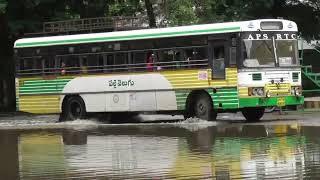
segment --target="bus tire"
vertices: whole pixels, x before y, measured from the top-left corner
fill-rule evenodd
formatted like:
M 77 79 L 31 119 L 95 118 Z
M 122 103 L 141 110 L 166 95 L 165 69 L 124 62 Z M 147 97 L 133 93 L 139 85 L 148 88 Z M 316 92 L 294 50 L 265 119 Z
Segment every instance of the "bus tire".
M 65 116 L 65 120 L 72 120 L 81 119 L 85 119 L 86 115 L 86 109 L 85 104 L 82 98 L 78 96 L 73 96 L 69 98 L 68 98 L 66 103 L 64 107 L 63 108 L 63 113 Z
M 256 122 L 260 120 L 264 114 L 265 112 L 265 108 L 263 107 L 247 107 L 249 108 L 244 108 L 242 109 L 242 113 L 245 118 L 247 122 Z
M 209 95 L 203 92 L 199 94 L 198 94 L 195 101 L 194 106 L 194 111 L 195 117 L 205 120 L 211 121 L 216 120 L 217 114 L 213 109 L 212 101 Z

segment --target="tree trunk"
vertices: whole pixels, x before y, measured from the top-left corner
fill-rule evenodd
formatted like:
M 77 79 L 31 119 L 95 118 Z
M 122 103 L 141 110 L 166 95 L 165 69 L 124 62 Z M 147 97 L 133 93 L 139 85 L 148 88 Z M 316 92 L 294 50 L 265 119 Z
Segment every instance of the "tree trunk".
M 152 27 L 156 27 L 156 21 L 154 11 L 152 5 L 151 0 L 145 0 L 145 4 L 146 8 L 149 21 L 149 26 Z

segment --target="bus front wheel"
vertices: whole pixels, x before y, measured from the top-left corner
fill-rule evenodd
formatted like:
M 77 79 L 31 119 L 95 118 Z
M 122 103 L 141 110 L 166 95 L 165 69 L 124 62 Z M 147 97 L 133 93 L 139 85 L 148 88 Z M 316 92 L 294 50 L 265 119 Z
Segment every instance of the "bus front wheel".
M 211 99 L 208 94 L 202 93 L 198 95 L 196 100 L 194 104 L 194 113 L 196 117 L 201 119 L 210 121 L 215 120 L 216 120 L 217 114 L 218 113 L 214 112 L 212 103 Z
M 250 107 L 248 108 L 243 108 L 242 111 L 243 116 L 245 117 L 246 121 L 251 122 L 256 122 L 260 120 L 264 114 L 265 110 L 265 108 L 263 107 Z
M 86 116 L 86 111 L 85 104 L 82 98 L 77 96 L 75 96 L 67 99 L 67 102 L 63 110 L 64 111 L 63 114 L 65 114 L 65 119 L 68 120 L 84 119 Z

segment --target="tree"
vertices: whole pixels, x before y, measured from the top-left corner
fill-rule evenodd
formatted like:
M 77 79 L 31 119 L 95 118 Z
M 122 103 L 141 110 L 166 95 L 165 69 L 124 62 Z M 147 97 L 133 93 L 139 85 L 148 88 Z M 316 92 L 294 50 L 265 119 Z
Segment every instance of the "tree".
M 195 12 L 195 6 L 192 0 L 166 0 L 164 4 L 163 5 L 165 10 L 164 10 L 166 15 L 165 15 L 167 23 L 171 26 L 182 25 L 194 24 L 198 23 L 198 18 Z
M 154 13 L 153 5 L 151 1 L 152 0 L 144 0 L 147 13 L 149 21 L 149 26 L 152 27 L 156 27 L 156 17 Z
M 7 0 L 0 0 L 0 12 L 2 15 L 5 11 L 7 4 Z
M 138 16 L 138 15 L 143 13 L 144 9 L 143 4 L 141 1 L 137 0 L 117 0 L 112 3 L 110 3 L 109 8 L 109 15 L 112 16 Z

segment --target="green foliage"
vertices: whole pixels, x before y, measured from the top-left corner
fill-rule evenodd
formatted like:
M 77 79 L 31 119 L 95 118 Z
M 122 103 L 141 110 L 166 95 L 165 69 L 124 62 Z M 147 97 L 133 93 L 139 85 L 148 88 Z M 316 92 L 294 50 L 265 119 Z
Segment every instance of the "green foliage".
M 173 26 L 179 25 L 183 25 L 194 24 L 198 22 L 198 17 L 197 17 L 194 9 L 195 7 L 193 2 L 189 0 L 167 0 L 166 4 L 165 5 L 166 16 L 168 25 Z
M 107 15 L 114 16 L 135 16 L 140 13 L 144 10 L 142 2 L 137 0 L 117 0 L 113 3 L 110 3 L 109 10 L 109 14 Z
M 0 13 L 4 13 L 7 6 L 7 2 L 8 4 L 7 0 L 0 0 Z
M 172 26 L 203 23 L 210 23 L 232 21 L 245 20 L 261 18 L 274 18 L 281 17 L 292 20 L 297 22 L 301 31 L 303 36 L 310 39 L 315 38 L 320 39 L 320 0 L 258 0 L 166 0 L 62 0 L 4 0 L 0 0 L 0 14 L 6 17 L 7 23 L 10 29 L 10 34 L 16 36 L 28 32 L 41 32 L 43 22 L 50 21 L 85 18 L 96 17 L 127 16 L 148 17 L 149 20 L 156 21 L 158 25 L 165 25 Z M 145 5 L 148 1 L 148 6 Z
M 269 14 L 265 12 L 268 12 L 273 6 L 273 0 L 257 0 L 253 1 L 243 0 L 214 0 L 216 1 L 208 0 L 194 0 L 195 2 L 197 15 L 200 19 L 200 23 L 208 23 L 219 22 L 232 21 L 245 20 L 252 19 L 256 17 L 257 13 L 259 13 L 258 17 L 259 16 L 264 16 L 261 14 Z

